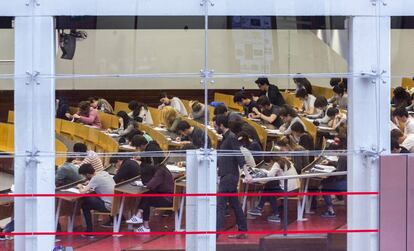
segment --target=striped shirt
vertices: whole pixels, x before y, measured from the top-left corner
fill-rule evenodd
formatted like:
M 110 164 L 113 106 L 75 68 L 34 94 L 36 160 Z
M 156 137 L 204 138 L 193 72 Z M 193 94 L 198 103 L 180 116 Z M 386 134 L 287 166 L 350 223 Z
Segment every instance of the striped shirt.
M 92 151 L 88 151 L 87 154 L 87 155 L 80 165 L 85 164 L 91 164 L 93 168 L 94 168 L 96 173 L 97 173 L 104 170 L 102 161 L 99 157 L 96 152 Z

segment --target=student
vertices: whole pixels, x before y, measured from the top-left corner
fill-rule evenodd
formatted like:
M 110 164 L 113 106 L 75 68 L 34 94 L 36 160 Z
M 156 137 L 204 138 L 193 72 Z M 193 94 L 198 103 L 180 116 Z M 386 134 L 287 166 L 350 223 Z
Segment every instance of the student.
M 160 95 L 160 99 L 161 105 L 157 108 L 162 109 L 167 106 L 171 106 L 173 108 L 180 114 L 183 116 L 188 116 L 188 113 L 183 103 L 178 97 L 174 97 L 169 95 L 165 92 L 162 92 Z
M 137 102 L 137 101 L 134 100 L 129 102 L 128 107 L 131 111 L 131 112 L 127 114 L 134 120 L 141 123 L 145 124 L 149 124 L 151 125 L 153 124 L 153 120 L 151 114 L 148 109 L 148 108 L 145 104 Z
M 81 184 L 78 185 L 79 192 L 82 194 L 93 192 L 97 194 L 113 194 L 114 192 L 115 183 L 113 179 L 106 171 L 96 172 L 91 164 L 82 164 L 79 169 L 79 174 L 85 177 L 90 182 L 85 186 Z M 86 232 L 92 232 L 93 228 L 91 210 L 102 212 L 107 212 L 111 211 L 113 197 L 86 197 L 82 199 L 82 205 L 81 207 L 84 215 L 86 226 Z
M 117 173 L 113 176 L 113 180 L 117 183 L 128 180 L 137 176 L 140 175 L 140 169 L 138 163 L 128 157 L 117 154 L 111 157 L 110 162 L 111 164 L 115 164 L 116 172 Z
M 333 176 L 322 180 L 321 185 L 321 191 L 324 192 L 346 192 L 347 190 L 347 183 L 346 176 L 344 175 L 342 176 Z M 333 206 L 331 195 L 324 195 L 323 198 L 325 202 L 327 209 L 326 211 L 321 214 L 322 217 L 327 218 L 335 218 L 336 216 Z M 345 156 L 339 156 L 335 171 L 338 172 L 347 171 L 347 157 Z
M 299 117 L 295 109 L 291 108 L 292 107 L 285 105 L 287 106 L 282 107 L 279 113 L 279 115 L 281 118 L 283 122 L 283 123 L 279 128 L 279 129 L 282 133 L 286 135 L 291 134 L 291 125 L 295 123 L 296 122 L 303 124 L 303 123 Z
M 305 149 L 311 151 L 315 150 L 314 149 L 314 141 L 311 135 L 307 132 L 306 132 L 304 127 L 301 123 L 297 122 L 291 125 L 292 135 L 299 144 L 301 146 Z
M 1 234 L 2 233 L 10 233 L 14 232 L 14 220 L 12 217 L 12 220 L 7 224 L 6 225 L 2 230 L 0 227 L 0 238 L 1 241 L 6 240 L 13 240 L 13 236 L 7 235 L 8 236 L 4 235 Z
M 302 152 L 306 151 L 306 149 L 300 145 L 296 143 L 288 136 L 285 136 L 281 138 L 276 142 L 277 147 L 279 147 L 280 151 L 287 152 L 298 151 L 302 151 Z M 294 165 L 296 169 L 297 173 L 301 173 L 302 169 L 307 166 L 310 162 L 309 156 L 307 156 L 304 154 L 301 156 L 297 155 L 293 155 L 291 158 Z
M 242 120 L 242 118 L 239 113 L 233 111 L 229 111 L 225 105 L 217 105 L 214 110 L 214 114 L 215 116 L 220 115 L 224 115 L 228 116 L 228 120 L 231 121 L 237 121 Z
M 279 113 L 280 108 L 270 103 L 270 102 L 267 96 L 262 96 L 257 100 L 257 104 L 260 110 L 260 112 L 257 108 L 253 108 L 253 111 L 255 115 L 253 117 L 261 119 L 263 121 L 272 125 L 276 128 L 279 128 L 283 123 L 282 119 L 280 118 Z
M 83 101 L 79 103 L 79 111 L 75 114 L 72 117 L 76 119 L 82 123 L 88 125 L 98 128 L 101 128 L 101 123 L 98 114 L 97 110 L 91 107 L 89 102 L 87 101 Z
M 197 101 L 191 101 L 189 102 L 190 108 L 190 113 L 189 117 L 196 121 L 197 122 L 203 124 L 205 124 L 205 105 Z
M 243 107 L 244 111 L 244 115 L 247 117 L 251 114 L 253 113 L 253 109 L 255 108 L 257 109 L 258 107 L 256 103 L 256 101 L 252 100 L 252 96 L 244 91 L 244 90 L 236 92 L 236 93 L 233 98 L 233 102 Z
M 410 117 L 407 111 L 404 107 L 399 107 L 395 109 L 392 114 L 396 119 L 404 124 L 404 134 L 414 134 L 414 118 Z
M 332 107 L 327 110 L 327 115 L 329 118 L 328 127 L 332 129 L 330 130 L 335 130 L 342 125 L 346 124 L 347 118 L 345 114 L 338 112 L 340 111 L 336 108 Z
M 275 85 L 270 84 L 267 78 L 258 78 L 255 82 L 258 86 L 260 90 L 261 91 L 260 96 L 264 95 L 268 97 L 270 102 L 274 105 L 279 106 L 279 107 L 285 104 L 285 101 L 277 86 Z
M 148 142 L 152 141 L 153 140 L 150 135 L 149 135 L 145 132 L 139 130 L 135 128 L 129 132 L 129 133 L 125 135 L 125 144 L 127 144 L 131 145 L 132 140 L 134 136 L 139 135 L 143 136 Z
M 414 153 L 414 134 L 410 134 L 404 135 L 399 129 L 395 129 L 391 131 L 391 139 L 393 139 L 397 141 L 399 145 L 403 147 L 412 153 Z
M 340 86 L 343 88 L 344 88 L 345 92 L 347 91 L 347 78 L 332 78 L 330 81 L 330 85 L 331 87 Z
M 197 148 L 204 148 L 205 140 L 205 131 L 199 128 L 191 126 L 187 121 L 180 121 L 177 126 L 177 133 L 182 136 L 180 140 L 185 141 L 189 141 Z M 209 138 L 207 143 L 209 149 L 211 146 L 211 142 Z
M 88 152 L 86 144 L 80 143 L 76 143 L 75 145 L 74 143 L 73 152 L 78 153 L 78 157 L 74 160 L 73 161 L 74 164 L 78 164 L 79 166 L 85 164 L 91 164 L 96 172 L 97 173 L 104 170 L 102 162 L 98 155 L 94 151 L 90 150 Z
M 316 111 L 315 113 L 311 115 L 307 115 L 306 117 L 310 119 L 314 119 L 318 121 L 320 123 L 324 124 L 328 123 L 329 119 L 329 118 L 326 114 L 326 112 L 328 108 L 328 102 L 326 98 L 322 96 L 320 96 L 315 99 L 314 106 Z
M 120 137 L 123 137 L 130 133 L 130 132 L 138 126 L 137 122 L 129 117 L 129 115 L 124 111 L 120 111 L 116 114 L 119 118 L 119 128 L 114 130 L 108 130 L 109 132 L 113 132 L 117 133 Z
M 164 126 L 165 124 L 166 129 L 171 132 L 176 132 L 178 124 L 182 121 L 181 115 L 172 107 L 168 106 L 165 106 L 161 111 L 161 121 Z
M 279 214 L 279 210 L 277 204 L 277 196 L 261 196 L 259 203 L 256 207 L 248 211 L 248 215 L 258 216 L 262 216 L 264 209 L 265 203 L 268 201 L 272 209 L 272 214 L 267 217 L 267 221 L 275 223 L 282 222 Z M 283 176 L 286 172 L 295 170 L 295 168 L 291 162 L 285 158 L 276 157 L 274 162 L 270 170 L 260 169 L 261 171 L 265 172 L 266 176 L 269 177 Z M 264 185 L 263 193 L 283 193 L 284 191 L 281 186 L 280 181 L 269 181 Z M 291 180 L 293 181 L 297 183 L 297 180 Z
M 59 98 L 61 99 L 56 99 L 56 118 L 66 120 L 70 120 L 72 119 L 72 115 L 70 113 L 69 105 L 64 98 Z
M 114 109 L 113 108 L 108 101 L 102 98 L 95 97 L 91 97 L 87 100 L 90 102 L 91 107 L 98 110 L 109 114 L 113 114 L 114 113 Z
M 309 80 L 305 78 L 293 78 L 294 82 L 296 86 L 295 94 L 301 89 L 305 89 L 307 93 L 308 94 L 312 94 L 312 86 Z
M 248 171 L 246 163 L 243 157 L 239 155 L 227 156 L 223 156 L 219 155 L 217 161 L 219 181 L 218 189 L 218 193 L 237 193 L 237 188 L 240 174 L 239 172 L 239 168 L 243 168 L 246 176 L 246 181 L 252 180 Z M 232 197 L 217 197 L 217 231 L 223 230 L 224 220 L 227 204 L 229 202 L 235 213 L 238 227 L 238 231 L 244 232 L 247 231 L 247 222 L 239 201 L 237 197 L 230 196 Z M 215 129 L 219 134 L 223 135 L 223 139 L 220 145 L 220 151 L 231 151 L 235 153 L 240 153 L 240 145 L 235 134 L 231 132 L 228 125 L 229 121 L 228 117 L 224 115 L 217 115 L 215 121 Z M 246 239 L 248 236 L 242 233 L 235 235 L 229 236 L 229 238 Z
M 402 87 L 396 87 L 393 92 L 393 97 L 391 101 L 391 105 L 392 103 L 394 107 L 409 107 L 411 104 L 411 98 L 409 93 Z
M 314 95 L 310 94 L 308 94 L 306 89 L 302 88 L 303 89 L 299 89 L 296 93 L 296 97 L 300 99 L 303 103 L 303 108 L 302 106 L 301 111 L 307 115 L 311 115 L 315 113 L 314 103 L 316 99 L 316 98 Z
M 57 169 L 55 179 L 55 186 L 58 187 L 73 183 L 81 180 L 83 178 L 79 175 L 78 171 L 79 167 L 78 167 L 71 162 L 75 159 L 68 157 L 63 165 Z
M 396 139 L 391 139 L 391 152 L 394 153 L 400 153 L 402 154 L 409 153 L 411 152 L 406 149 L 406 148 L 401 146 Z
M 239 132 L 241 133 L 237 134 L 238 140 L 241 146 L 241 152 L 242 152 L 249 167 L 253 167 L 257 164 L 264 160 L 264 155 L 257 153 L 262 151 L 262 149 L 261 145 L 257 141 L 252 138 L 245 132 Z M 254 157 L 251 152 L 255 152 Z M 252 159 L 253 157 L 253 161 L 251 161 Z
M 336 104 L 336 106 L 340 109 L 342 109 L 347 110 L 348 96 L 345 92 L 345 91 L 344 87 L 340 85 L 337 85 L 333 87 L 333 91 L 334 93 L 333 97 L 329 99 L 329 103 L 331 103 Z
M 136 147 L 137 151 L 142 153 L 137 159 L 148 164 L 149 165 L 154 165 L 162 163 L 164 160 L 164 156 L 161 152 L 163 152 L 162 151 L 159 145 L 156 141 L 147 141 L 144 137 L 140 135 L 136 135 L 132 140 L 132 141 L 131 145 L 135 147 Z M 154 155 L 153 153 L 150 157 L 147 153 L 148 152 L 154 152 L 154 151 L 159 152 L 161 153 L 156 154 L 160 156 L 152 156 Z

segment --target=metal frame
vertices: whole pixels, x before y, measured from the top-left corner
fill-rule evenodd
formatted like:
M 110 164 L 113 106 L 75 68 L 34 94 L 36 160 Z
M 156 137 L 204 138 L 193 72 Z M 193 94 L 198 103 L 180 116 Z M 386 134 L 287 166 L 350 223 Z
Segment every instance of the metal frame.
M 197 15 L 201 16 L 216 15 L 230 15 L 331 16 L 335 15 L 352 16 L 349 26 L 350 38 L 350 72 L 353 77 L 349 90 L 350 99 L 349 126 L 349 150 L 372 152 L 374 157 L 383 152 L 389 152 L 389 143 L 388 112 L 380 112 L 389 110 L 390 72 L 390 16 L 414 16 L 414 0 L 338 0 L 334 1 L 318 0 L 261 0 L 259 5 L 256 0 L 180 0 L 127 0 L 123 1 L 111 0 L 16 0 L 12 1 L 0 1 L 0 16 L 15 16 L 15 113 L 16 119 L 15 154 L 27 154 L 27 158 L 15 158 L 16 193 L 54 193 L 52 183 L 54 172 L 54 157 L 39 157 L 43 154 L 54 155 L 54 79 L 49 77 L 54 75 L 55 61 L 55 46 L 53 16 L 64 15 Z M 16 231 L 53 231 L 54 221 L 54 200 L 43 198 L 31 199 L 16 198 Z M 349 187 L 350 191 L 378 191 L 378 163 L 372 157 L 350 156 Z M 350 197 L 348 209 L 349 228 L 378 228 L 378 198 L 361 199 Z M 52 250 L 54 237 L 42 236 L 17 237 L 15 243 L 16 250 Z M 367 234 L 353 234 L 348 237 L 348 250 L 378 250 L 378 234 L 369 234 L 371 238 L 364 238 Z M 213 78 L 226 78 L 235 76 L 223 74 L 215 74 L 208 66 L 208 46 L 207 42 L 208 30 L 206 29 L 206 47 L 205 64 L 200 75 L 206 91 Z M 370 75 L 371 79 L 357 77 L 363 73 Z M 366 121 L 365 125 L 373 124 L 376 126 L 359 126 Z M 370 208 L 366 212 L 357 209 Z M 257 74 L 251 74 L 252 79 Z M 27 79 L 22 78 L 26 74 Z

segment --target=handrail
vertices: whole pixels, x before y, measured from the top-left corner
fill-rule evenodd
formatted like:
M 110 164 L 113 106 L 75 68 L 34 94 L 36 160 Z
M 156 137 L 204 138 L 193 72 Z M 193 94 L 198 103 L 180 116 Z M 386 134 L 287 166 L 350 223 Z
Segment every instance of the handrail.
M 252 179 L 252 182 L 266 182 L 278 180 L 300 179 L 304 178 L 323 177 L 340 176 L 347 175 L 347 171 L 340 171 L 342 172 L 323 173 L 302 174 L 298 175 L 280 176 L 272 177 L 260 178 L 256 178 Z

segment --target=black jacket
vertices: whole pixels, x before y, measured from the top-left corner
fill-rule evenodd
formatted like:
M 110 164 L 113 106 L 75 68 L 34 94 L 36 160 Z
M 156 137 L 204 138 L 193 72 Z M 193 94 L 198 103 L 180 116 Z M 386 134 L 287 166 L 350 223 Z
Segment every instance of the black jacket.
M 264 95 L 268 96 L 269 100 L 272 104 L 277 106 L 281 106 L 285 104 L 285 101 L 277 86 L 272 84 L 270 84 L 269 87 L 268 92 L 261 92 L 260 95 Z

